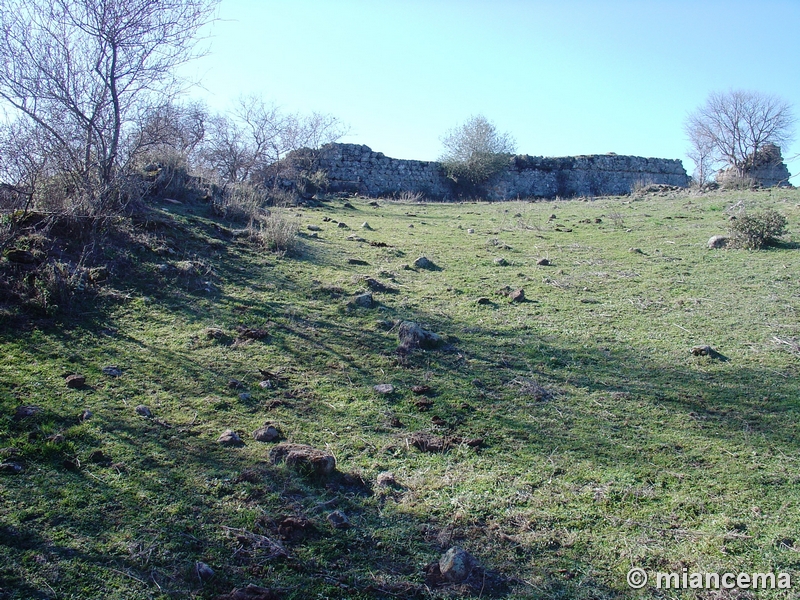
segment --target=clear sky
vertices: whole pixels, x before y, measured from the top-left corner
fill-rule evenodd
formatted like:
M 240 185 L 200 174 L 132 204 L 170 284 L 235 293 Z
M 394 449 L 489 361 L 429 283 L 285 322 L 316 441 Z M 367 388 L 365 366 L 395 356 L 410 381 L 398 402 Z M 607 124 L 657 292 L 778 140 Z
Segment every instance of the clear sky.
M 190 66 L 203 85 L 190 93 L 216 110 L 228 109 L 239 95 L 257 94 L 289 111 L 332 113 L 350 126 L 345 142 L 364 144 L 391 157 L 433 160 L 441 153 L 441 134 L 476 114 L 482 114 L 516 138 L 518 153 L 553 156 L 614 152 L 641 156 L 682 159 L 689 174 L 694 166 L 687 158 L 683 122 L 687 113 L 702 104 L 710 92 L 741 88 L 776 95 L 793 104 L 800 117 L 800 0 L 659 1 L 655 0 L 561 1 L 507 0 L 221 0 L 218 20 L 210 29 L 209 54 Z M 783 152 L 786 158 L 800 152 L 797 141 Z M 790 172 L 800 174 L 800 159 L 789 161 Z

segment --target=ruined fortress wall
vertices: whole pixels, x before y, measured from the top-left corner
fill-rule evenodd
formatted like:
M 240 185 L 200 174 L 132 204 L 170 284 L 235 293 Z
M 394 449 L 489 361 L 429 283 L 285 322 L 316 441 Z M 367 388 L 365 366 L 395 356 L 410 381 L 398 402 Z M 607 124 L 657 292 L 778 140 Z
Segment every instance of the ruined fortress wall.
M 508 168 L 487 185 L 487 199 L 494 200 L 535 197 L 543 198 L 602 195 L 616 195 L 629 193 L 636 182 L 688 186 L 689 180 L 680 160 L 634 157 L 609 154 L 558 158 L 515 156 L 510 159 Z M 317 152 L 317 166 L 327 172 L 331 191 L 350 191 L 372 196 L 390 195 L 405 192 L 420 192 L 431 199 L 449 199 L 453 194 L 451 183 L 444 174 L 438 162 L 394 159 L 373 151 L 368 146 L 349 144 L 328 144 Z

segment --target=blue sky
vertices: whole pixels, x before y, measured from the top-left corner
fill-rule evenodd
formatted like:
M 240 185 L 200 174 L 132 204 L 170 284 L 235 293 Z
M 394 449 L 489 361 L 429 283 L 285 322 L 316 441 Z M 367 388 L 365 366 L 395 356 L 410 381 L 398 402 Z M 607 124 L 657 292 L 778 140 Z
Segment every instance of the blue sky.
M 800 0 L 719 1 L 626 1 L 424 0 L 221 0 L 218 20 L 210 29 L 209 54 L 189 67 L 203 85 L 190 93 L 216 110 L 228 109 L 239 95 L 258 94 L 289 111 L 332 113 L 350 126 L 350 134 L 341 141 L 364 144 L 391 157 L 435 160 L 441 152 L 441 134 L 475 114 L 482 114 L 516 138 L 518 153 L 553 156 L 614 152 L 621 154 L 683 159 L 688 172 L 692 170 L 682 126 L 687 113 L 702 104 L 711 91 L 746 89 L 777 95 L 792 104 L 800 117 Z M 786 157 L 800 152 L 800 142 L 783 150 Z M 791 173 L 800 173 L 800 159 L 789 162 Z

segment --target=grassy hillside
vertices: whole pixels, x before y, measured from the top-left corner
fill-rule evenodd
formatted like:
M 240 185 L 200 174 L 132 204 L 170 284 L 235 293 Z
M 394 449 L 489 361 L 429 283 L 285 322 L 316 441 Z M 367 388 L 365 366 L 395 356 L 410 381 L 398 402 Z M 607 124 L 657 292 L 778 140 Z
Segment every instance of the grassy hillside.
M 0 318 L 0 462 L 8 465 L 0 476 L 0 598 L 212 598 L 251 583 L 274 589 L 282 598 L 373 598 L 502 595 L 511 598 L 629 598 L 626 574 L 632 566 L 654 571 L 786 571 L 800 577 L 800 385 L 798 381 L 800 286 L 800 193 L 792 189 L 687 196 L 672 194 L 535 203 L 414 204 L 358 199 L 278 212 L 301 227 L 298 247 L 284 256 L 262 250 L 199 204 L 157 205 L 124 247 L 108 247 L 111 278 L 69 310 L 45 319 L 25 320 L 6 310 Z M 706 249 L 708 237 L 727 231 L 730 215 L 743 205 L 749 209 L 774 208 L 788 218 L 790 233 L 781 245 L 762 251 Z M 250 434 L 269 421 L 282 439 L 329 451 L 338 462 L 335 474 L 315 478 L 269 458 L 274 442 L 257 442 Z M 475 555 L 487 574 L 482 587 L 426 585 L 425 567 L 455 545 Z M 439 348 L 397 352 L 399 323 L 416 321 L 444 338 Z M 648 588 L 636 593 L 648 598 L 751 597 Z M 216 441 L 227 428 L 240 433 L 244 446 L 225 446 Z M 357 306 L 354 297 L 372 286 L 374 307 Z M 350 527 L 335 528 L 327 517 L 337 509 L 349 519 Z M 722 356 L 693 356 L 690 348 L 707 343 Z M 421 254 L 435 263 L 435 270 L 413 266 Z M 523 288 L 525 302 L 511 302 L 506 293 Z M 84 386 L 67 387 L 70 374 L 84 375 Z M 377 384 L 392 384 L 392 393 L 377 393 Z M 785 597 L 769 590 L 757 597 Z

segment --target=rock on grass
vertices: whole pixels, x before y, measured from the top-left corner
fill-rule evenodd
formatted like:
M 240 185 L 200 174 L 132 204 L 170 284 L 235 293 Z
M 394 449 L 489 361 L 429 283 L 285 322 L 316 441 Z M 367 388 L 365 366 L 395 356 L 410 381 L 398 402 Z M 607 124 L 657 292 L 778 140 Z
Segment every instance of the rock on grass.
M 329 453 L 307 445 L 291 443 L 280 443 L 270 451 L 270 458 L 274 465 L 282 462 L 306 474 L 320 476 L 325 476 L 333 473 L 336 467 L 335 457 Z
M 400 343 L 398 350 L 408 352 L 417 348 L 426 349 L 434 349 L 441 345 L 443 339 L 439 335 L 423 328 L 417 323 L 406 321 L 401 323 L 398 329 L 398 335 Z

